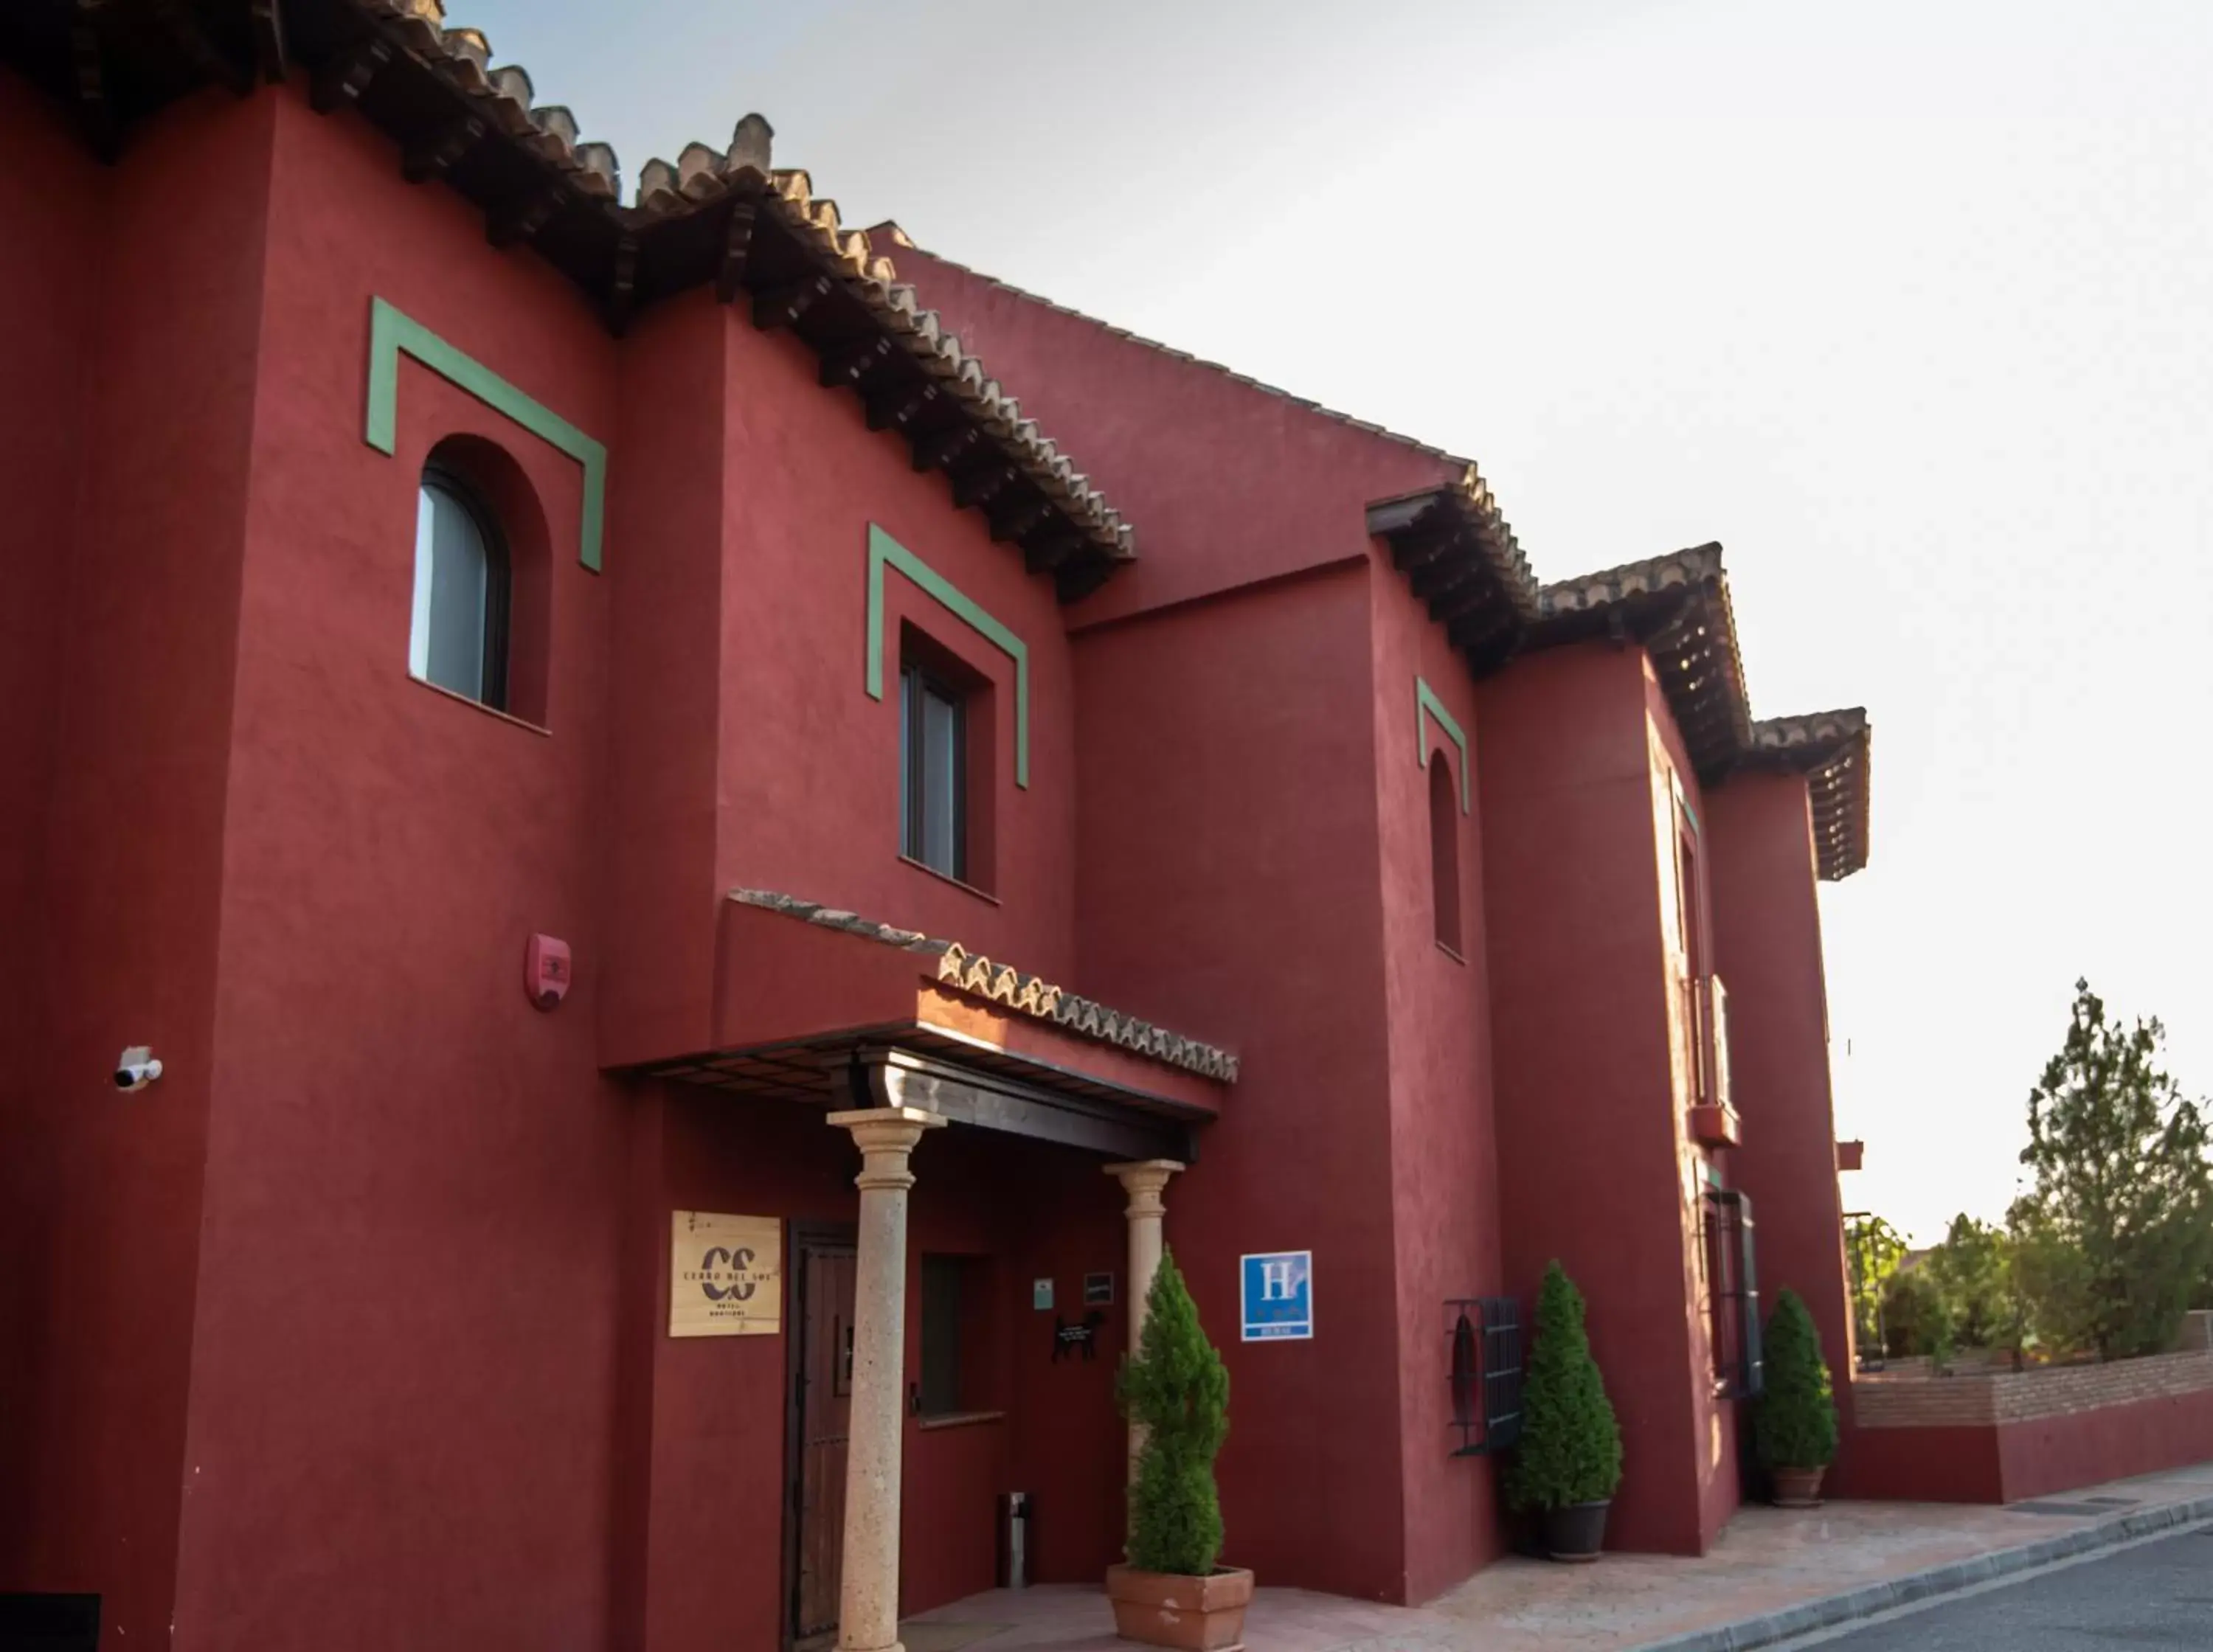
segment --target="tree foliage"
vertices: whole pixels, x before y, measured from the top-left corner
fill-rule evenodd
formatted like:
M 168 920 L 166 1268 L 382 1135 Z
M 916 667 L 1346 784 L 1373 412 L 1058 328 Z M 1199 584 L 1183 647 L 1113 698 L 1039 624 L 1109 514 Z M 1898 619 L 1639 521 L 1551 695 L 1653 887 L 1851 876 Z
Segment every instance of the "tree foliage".
M 1882 1301 L 1883 1351 L 1893 1359 L 1935 1355 L 1939 1346 L 1951 1338 L 1948 1307 L 1931 1273 L 1924 1266 L 1896 1271 L 1885 1284 Z
M 1944 1241 L 1931 1251 L 1923 1265 L 1938 1295 L 1957 1344 L 1967 1348 L 2019 1350 L 2025 1332 L 2025 1315 L 2015 1280 L 2015 1246 L 2007 1231 L 1961 1213 L 1952 1221 Z
M 1533 1345 L 1529 1355 L 1523 1397 L 1523 1430 L 1508 1474 L 1508 1497 L 1515 1508 L 1553 1509 L 1611 1499 L 1619 1483 L 1622 1452 L 1619 1425 L 1588 1343 L 1583 1298 L 1557 1259 L 1549 1265 L 1539 1294 Z
M 1825 1468 L 1834 1458 L 1838 1448 L 1838 1422 L 1830 1371 L 1822 1353 L 1818 1328 L 1801 1296 L 1787 1288 L 1781 1292 L 1768 1326 L 1765 1346 L 1765 1387 L 1755 1415 L 1755 1443 L 1761 1462 L 1770 1468 Z
M 2078 981 L 2067 1037 L 2029 1097 L 2030 1143 L 2021 1161 L 2034 1173 L 2034 1187 L 2015 1203 L 2009 1219 L 2017 1243 L 2015 1267 L 2040 1339 L 2058 1346 L 2093 1350 L 2108 1358 L 2163 1351 L 2213 1258 L 2213 1171 L 2204 1119 L 2159 1065 L 2165 1033 L 2156 1020 L 2121 1026 L 2084 981 Z
M 1192 1298 L 1171 1254 L 1164 1251 L 1148 1295 L 1148 1316 L 1136 1357 L 1125 1359 L 1118 1380 L 1118 1395 L 1125 1415 L 1147 1430 L 1131 1494 L 1130 1564 L 1143 1570 L 1206 1577 L 1213 1572 L 1222 1539 L 1222 1525 L 1212 1465 L 1228 1431 L 1228 1377 L 1224 1362 L 1204 1333 Z
M 1873 1215 L 1853 1217 L 1845 1229 L 1856 1337 L 1862 1348 L 1886 1348 L 1884 1304 L 1886 1288 L 1897 1271 L 1908 1247 L 1903 1239 L 1886 1219 Z

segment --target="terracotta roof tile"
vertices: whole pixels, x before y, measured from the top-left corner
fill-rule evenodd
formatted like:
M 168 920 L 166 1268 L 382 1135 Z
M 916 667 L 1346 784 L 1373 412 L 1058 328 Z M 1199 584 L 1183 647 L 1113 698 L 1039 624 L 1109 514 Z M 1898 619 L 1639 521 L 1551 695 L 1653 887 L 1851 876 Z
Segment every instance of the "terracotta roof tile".
M 1871 728 L 1864 708 L 1846 709 L 1763 720 L 1752 725 L 1752 747 L 1741 760 L 1740 767 L 1801 772 L 1808 777 L 1819 872 L 1824 880 L 1838 881 L 1865 867 L 1869 846 Z
M 960 991 L 1000 1003 L 1081 1036 L 1112 1044 L 1167 1064 L 1227 1083 L 1236 1082 L 1240 1060 L 1235 1054 L 1115 1010 L 948 941 L 930 937 L 777 892 L 740 887 L 730 890 L 729 899 L 898 948 L 934 960 L 929 967 L 941 983 Z
M 1719 779 L 1749 747 L 1751 722 L 1721 546 L 1711 543 L 1549 584 L 1539 594 L 1539 616 L 1528 644 L 1536 647 L 1604 636 L 1632 637 L 1646 647 L 1698 773 L 1709 783 Z

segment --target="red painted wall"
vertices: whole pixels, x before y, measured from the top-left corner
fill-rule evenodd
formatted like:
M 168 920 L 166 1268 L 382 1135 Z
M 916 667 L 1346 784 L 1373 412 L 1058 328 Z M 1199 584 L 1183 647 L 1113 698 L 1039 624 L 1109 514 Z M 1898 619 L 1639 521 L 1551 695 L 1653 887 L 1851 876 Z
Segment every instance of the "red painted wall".
M 1082 728 L 1078 875 L 1082 979 L 1102 1000 L 1220 1041 L 1243 1056 L 1241 1080 L 1192 1168 L 1167 1188 L 1166 1233 L 1231 1375 L 1230 1431 L 1219 1466 L 1228 1562 L 1340 1593 L 1397 1600 L 1405 1591 L 1399 1374 L 1386 1356 L 1399 1338 L 1382 926 L 1376 899 L 1378 810 L 1369 568 L 1364 561 L 1084 634 L 1076 647 Z M 1309 1247 L 1314 1253 L 1315 1340 L 1243 1344 L 1237 1338 L 1239 1254 Z M 1394 749 L 1411 754 L 1411 682 L 1405 729 Z
M 88 187 L 83 204 L 101 212 L 101 247 L 70 247 L 64 213 L 52 250 L 85 256 L 74 272 L 92 326 L 82 367 L 71 528 L 34 546 L 68 570 L 32 619 L 54 643 L 32 650 L 52 674 L 40 941 L 38 1038 L 18 1066 L 29 1088 L 10 1102 L 10 1187 L 36 1292 L 9 1358 L 25 1362 L 7 1427 L 14 1445 L 3 1588 L 101 1592 L 106 1641 L 161 1636 L 171 1614 L 208 1118 L 216 1045 L 214 987 L 249 435 L 253 411 L 270 106 L 210 96 L 174 109 L 139 134 L 133 164 L 90 184 L 76 164 L 34 146 L 22 174 Z M 125 1099 L 108 1078 L 119 1050 L 150 1042 L 168 1068 L 158 1087 Z M 33 487 L 34 511 L 55 526 L 57 494 Z M 13 279 L 40 279 L 34 250 Z M 35 437 L 26 454 L 54 457 Z
M 1061 613 L 1050 579 L 1027 574 L 1019 552 L 992 543 L 980 513 L 954 510 L 942 478 L 915 474 L 899 436 L 867 430 L 859 399 L 820 389 L 813 354 L 789 333 L 765 334 L 701 292 L 647 318 L 625 363 L 623 440 L 614 465 L 613 521 L 640 541 L 638 572 L 616 570 L 619 709 L 625 720 L 613 832 L 623 861 L 609 873 L 624 982 L 604 1028 L 603 1060 L 627 1062 L 698 1052 L 721 1037 L 711 1011 L 719 899 L 733 885 L 776 889 L 951 939 L 1073 987 L 1074 697 Z M 897 691 L 902 627 L 918 630 L 990 683 L 992 865 L 963 887 L 899 857 Z M 1014 662 L 894 570 L 884 577 L 884 698 L 868 697 L 863 674 L 869 530 L 873 522 L 1011 630 L 1027 645 L 1030 682 L 1030 783 L 1016 785 Z
M 2007 1500 L 1998 1430 L 1992 1428 L 1940 1427 L 1859 1429 L 1835 1466 L 1836 1480 L 1828 1486 L 1832 1493 L 1864 1498 L 1929 1502 L 2002 1503 Z
M 2093 1484 L 2213 1461 L 2213 1391 L 2202 1390 L 2007 1425 L 1998 1430 L 2004 1499 L 2015 1502 Z M 1874 1430 L 1862 1430 L 1859 1438 L 1864 1442 Z
M 1437 451 L 1317 413 L 1309 404 L 1024 294 L 917 249 L 889 248 L 898 274 L 984 363 L 1140 532 L 1139 559 L 1071 613 L 1078 627 L 1331 564 L 1365 546 L 1365 503 L 1458 480 L 1460 467 Z
M 45 1280 L 51 1254 L 64 1238 L 50 1190 L 52 1131 L 67 1129 L 68 1112 L 48 1100 L 42 1064 L 46 985 L 42 951 L 46 843 L 74 545 L 84 356 L 98 301 L 106 176 L 86 155 L 58 111 L 0 73 L 0 146 L 21 162 L 0 171 L 0 217 L 13 227 L 8 255 L 0 260 L 0 310 L 24 323 L 11 329 L 6 391 L 0 394 L 0 495 L 11 502 L 10 530 L 0 539 L 0 572 L 9 597 L 0 607 L 0 765 L 10 805 L 0 813 L 0 934 L 16 938 L 0 955 L 0 1047 L 17 1053 L 0 1068 L 0 1129 L 12 1149 L 0 1155 L 0 1254 L 13 1260 L 0 1271 L 0 1417 L 29 1418 L 44 1409 L 39 1388 L 51 1373 L 44 1351 L 52 1305 Z M 10 1587 L 43 1490 L 38 1442 L 27 1429 L 0 1426 L 0 1484 L 33 1489 L 0 1508 L 0 1588 Z
M 1481 788 L 1485 802 L 1484 886 L 1489 937 L 1503 1244 L 1508 1283 L 1529 1301 L 1550 1259 L 1561 1259 L 1586 1296 L 1592 1343 L 1624 1430 L 1625 1470 L 1607 1541 L 1623 1549 L 1701 1552 L 1735 1495 L 1732 1422 L 1711 1402 L 1692 1229 L 1686 1231 L 1690 1173 L 1677 1098 L 1672 1095 L 1647 710 L 1647 663 L 1641 649 L 1587 644 L 1526 656 L 1478 691 Z
M 581 468 L 417 363 L 401 363 L 395 458 L 363 443 L 369 299 L 378 294 L 589 432 L 612 430 L 614 346 L 557 275 L 525 254 L 490 249 L 478 214 L 455 194 L 399 184 L 388 142 L 351 115 L 324 119 L 290 94 L 231 106 L 230 125 L 276 127 L 236 662 L 235 724 L 225 808 L 214 1088 L 174 1635 L 180 1649 L 308 1640 L 329 1649 L 405 1644 L 557 1645 L 606 1618 L 622 1114 L 594 1067 L 594 999 L 600 966 L 596 827 L 605 789 L 607 588 L 576 561 Z M 418 475 L 432 444 L 457 431 L 497 444 L 521 468 L 546 520 L 537 554 L 551 582 L 549 733 L 534 731 L 412 681 L 405 665 Z M 556 1015 L 529 1008 L 517 978 L 531 932 L 559 934 L 576 947 L 577 985 Z
M 1484 844 L 1474 771 L 1481 742 L 1475 689 L 1458 654 L 1381 555 L 1373 569 L 1374 708 L 1387 1034 L 1404 1559 L 1403 1599 L 1432 1597 L 1497 1556 L 1503 1545 L 1493 1465 L 1487 1459 L 1453 1457 L 1464 1437 L 1451 1426 L 1449 1299 L 1503 1294 L 1482 876 Z M 1415 718 L 1416 677 L 1428 682 L 1469 742 L 1466 773 L 1471 805 L 1449 814 L 1459 872 L 1459 958 L 1437 942 L 1428 759 L 1442 752 L 1456 782 L 1463 776 L 1463 757 L 1431 717 Z
M 1867 1498 L 1993 1503 L 2016 1502 L 2213 1461 L 2213 1391 L 2202 1390 L 1998 1426 L 1870 1428 L 1858 1429 L 1837 1466 L 1848 1473 L 1849 1496 Z
M 1744 1121 L 1744 1143 L 1730 1155 L 1734 1180 L 1753 1199 L 1763 1304 L 1771 1311 L 1782 1288 L 1795 1289 L 1812 1310 L 1832 1371 L 1846 1430 L 1837 1483 L 1848 1487 L 1857 1443 L 1850 1429 L 1851 1322 L 1837 1174 L 1815 867 L 1807 781 L 1795 775 L 1749 773 L 1735 776 L 1709 796 L 1704 817 L 1714 847 L 1712 885 L 1716 967 L 1729 991 L 1732 1078 L 1736 1106 Z

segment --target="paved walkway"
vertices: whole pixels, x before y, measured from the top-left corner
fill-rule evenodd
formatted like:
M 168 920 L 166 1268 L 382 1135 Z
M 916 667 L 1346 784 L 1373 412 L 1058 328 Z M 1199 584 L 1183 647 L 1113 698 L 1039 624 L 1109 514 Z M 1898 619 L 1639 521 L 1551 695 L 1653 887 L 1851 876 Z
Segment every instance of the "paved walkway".
M 1423 1608 L 1398 1608 L 1294 1589 L 1261 1588 L 1247 1622 L 1248 1652 L 1626 1652 L 1960 1563 L 1979 1561 L 2154 1510 L 2213 1501 L 2213 1463 L 2009 1507 L 1840 1502 L 1803 1514 L 1748 1506 L 1734 1519 L 1712 1552 L 1700 1559 L 1610 1555 L 1594 1567 L 1567 1567 L 1517 1558 L 1503 1561 Z M 902 1629 L 909 1652 L 1125 1652 L 1100 1592 L 1090 1587 L 1050 1586 L 976 1596 L 916 1618 Z

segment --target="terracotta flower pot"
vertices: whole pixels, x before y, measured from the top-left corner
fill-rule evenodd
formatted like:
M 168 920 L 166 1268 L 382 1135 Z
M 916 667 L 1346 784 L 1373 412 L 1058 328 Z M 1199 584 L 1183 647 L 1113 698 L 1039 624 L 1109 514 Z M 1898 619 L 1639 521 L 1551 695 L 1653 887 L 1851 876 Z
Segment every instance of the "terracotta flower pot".
M 1186 1652 L 1243 1652 L 1242 1626 L 1255 1586 L 1252 1570 L 1224 1567 L 1204 1577 L 1141 1570 L 1127 1565 L 1115 1565 L 1106 1574 L 1106 1592 L 1113 1605 L 1118 1634 L 1124 1639 Z
M 1610 1499 L 1569 1505 L 1544 1510 L 1542 1519 L 1544 1547 L 1554 1561 L 1583 1564 L 1596 1561 L 1601 1550 Z
M 1773 1486 L 1773 1502 L 1776 1506 L 1787 1509 L 1809 1509 L 1821 1506 L 1820 1489 L 1826 1471 L 1825 1467 L 1797 1468 L 1778 1466 L 1771 1470 Z

